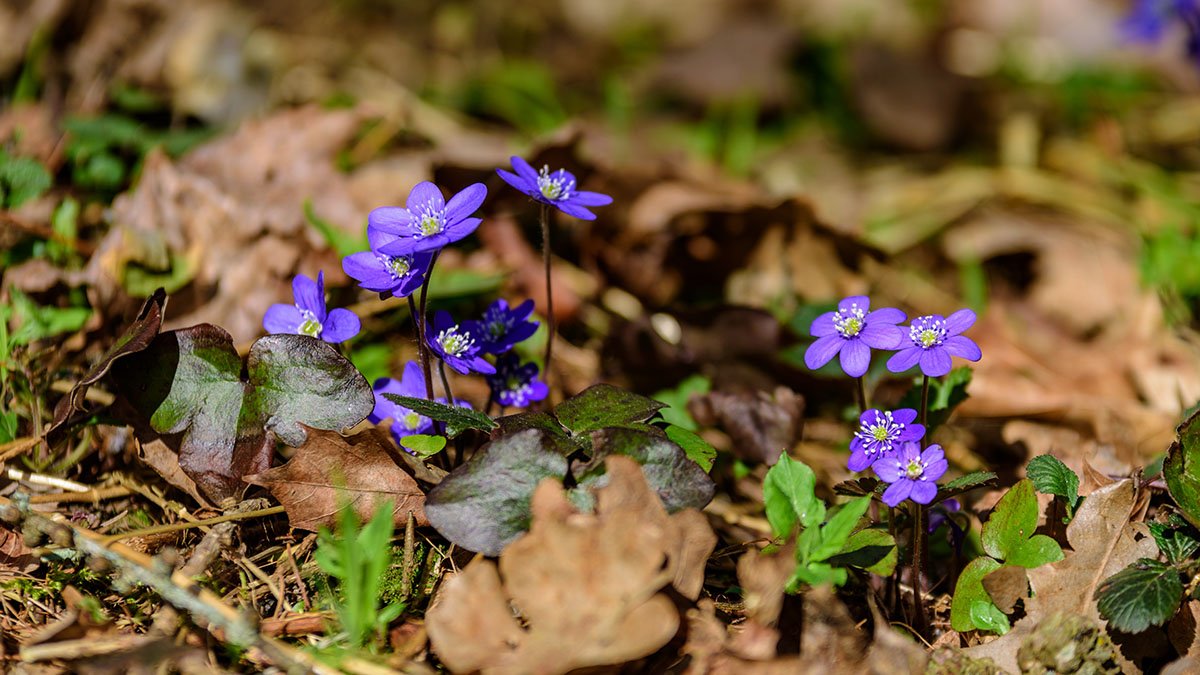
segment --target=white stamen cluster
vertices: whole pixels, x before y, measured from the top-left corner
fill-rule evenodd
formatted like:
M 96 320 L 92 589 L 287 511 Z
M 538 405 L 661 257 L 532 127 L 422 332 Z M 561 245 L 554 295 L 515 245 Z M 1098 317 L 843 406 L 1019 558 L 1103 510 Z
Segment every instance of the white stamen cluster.
M 910 340 L 917 346 L 926 349 L 941 345 L 947 336 L 947 331 L 944 320 L 933 316 L 925 316 L 913 320 L 910 329 Z
M 543 166 L 538 175 L 537 186 L 542 195 L 548 199 L 556 201 L 561 201 L 569 198 L 575 186 L 574 180 L 568 179 L 565 173 L 561 170 L 554 174 L 550 173 L 548 166 Z
M 438 335 L 437 340 L 442 349 L 448 356 L 459 357 L 466 353 L 473 348 L 475 342 L 471 335 L 466 333 L 460 333 L 458 325 L 442 330 Z
M 423 206 L 413 210 L 413 214 L 416 218 L 421 237 L 426 237 L 441 233 L 445 229 L 446 223 L 446 219 L 444 207 L 439 208 L 432 199 Z
M 849 309 L 843 310 L 839 309 L 835 314 L 833 318 L 833 323 L 835 328 L 842 337 L 849 338 L 857 336 L 866 325 L 864 309 L 860 308 L 857 303 L 852 303 Z
M 863 443 L 866 454 L 870 455 L 888 450 L 893 442 L 898 438 L 905 428 L 904 424 L 895 421 L 891 411 L 886 411 L 876 417 L 874 423 L 864 424 L 855 434 Z

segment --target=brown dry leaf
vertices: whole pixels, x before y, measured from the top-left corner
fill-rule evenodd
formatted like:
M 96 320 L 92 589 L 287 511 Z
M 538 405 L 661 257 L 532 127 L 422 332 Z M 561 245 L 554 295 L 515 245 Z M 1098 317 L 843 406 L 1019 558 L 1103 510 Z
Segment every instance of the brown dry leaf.
M 743 393 L 714 392 L 693 398 L 688 402 L 688 411 L 703 426 L 721 426 L 734 441 L 733 452 L 740 457 L 752 461 L 772 464 L 799 439 L 803 422 L 804 403 L 802 398 L 787 388 L 779 386 L 771 396 L 765 392 Z
M 500 556 L 499 565 L 482 558 L 446 583 L 426 617 L 427 627 L 436 654 L 454 672 L 515 673 L 563 673 L 578 668 L 623 663 L 649 655 L 667 643 L 679 630 L 680 616 L 673 602 L 659 591 L 673 583 L 684 595 L 698 595 L 705 563 L 717 540 L 702 515 L 690 510 L 668 516 L 634 461 L 614 456 L 606 461 L 610 483 L 598 491 L 596 515 L 579 514 L 569 503 L 560 484 L 547 479 L 536 489 L 532 504 L 533 519 L 530 532 L 511 544 Z M 509 603 L 519 611 L 522 621 L 515 619 Z
M 794 673 L 807 672 L 803 661 L 797 655 L 756 661 L 739 657 L 729 652 L 726 643 L 729 639 L 727 627 L 715 616 L 715 605 L 711 599 L 705 598 L 699 601 L 697 608 L 691 609 L 687 612 L 688 630 L 688 640 L 681 651 L 690 658 L 685 675 L 790 675 Z
M 144 432 L 149 436 L 144 436 L 140 433 L 135 435 L 135 441 L 139 458 L 144 462 L 169 484 L 189 495 L 204 508 L 212 508 L 211 503 L 201 494 L 197 485 L 181 468 L 178 457 L 178 435 L 164 438 L 156 435 L 147 427 Z M 144 442 L 140 438 L 150 438 Z
M 982 584 L 994 603 L 1006 614 L 1011 614 L 1017 601 L 1027 598 L 1029 594 L 1028 590 L 1028 577 L 1025 568 L 1009 565 L 1000 568 L 986 575 L 983 579 Z
M 1138 559 L 1157 555 L 1157 548 L 1152 538 L 1136 539 L 1137 529 L 1130 521 L 1138 509 L 1132 480 L 1123 481 L 1097 489 L 1086 499 L 1067 529 L 1067 538 L 1073 550 L 1067 551 L 1064 560 L 1027 571 L 1034 596 L 1026 600 L 1026 617 L 1017 623 L 1009 633 L 991 642 L 964 650 L 971 658 L 991 658 L 997 665 L 1017 673 L 1017 651 L 1026 637 L 1031 634 L 1042 619 L 1058 612 L 1085 616 L 1103 625 L 1093 598 L 1096 587 L 1104 580 Z
M 0 524 L 0 576 L 7 577 L 11 572 L 27 573 L 31 572 L 39 566 L 39 559 L 25 543 L 22 534 Z
M 405 471 L 403 462 L 394 456 L 395 450 L 382 431 L 371 428 L 348 437 L 335 432 L 305 427 L 307 438 L 286 464 L 244 478 L 247 482 L 268 488 L 286 509 L 290 524 L 293 528 L 316 531 L 322 526 L 335 527 L 338 510 L 347 500 L 362 522 L 370 519 L 378 506 L 385 501 L 392 501 L 393 519 L 397 526 L 404 526 L 411 511 L 419 527 L 429 525 L 423 510 L 425 495 L 412 477 Z

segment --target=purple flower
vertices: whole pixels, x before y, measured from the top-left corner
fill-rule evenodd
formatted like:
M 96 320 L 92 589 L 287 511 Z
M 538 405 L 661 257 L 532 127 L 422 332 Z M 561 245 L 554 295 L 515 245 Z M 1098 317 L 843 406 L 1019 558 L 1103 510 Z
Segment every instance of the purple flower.
M 397 441 L 406 436 L 425 433 L 432 428 L 432 420 L 384 397 L 385 393 L 424 399 L 427 395 L 421 367 L 416 361 L 409 361 L 404 368 L 402 379 L 398 381 L 391 378 L 380 378 L 375 381 L 373 388 L 375 396 L 375 406 L 368 418 L 372 423 L 378 424 L 387 419 L 392 419 L 391 433 Z
M 930 509 L 927 528 L 927 532 L 932 534 L 943 524 L 947 525 L 947 540 L 953 547 L 957 553 L 961 554 L 961 549 L 966 537 L 966 531 L 950 514 L 961 511 L 961 504 L 955 499 L 946 499 Z
M 935 482 L 946 472 L 948 465 L 940 445 L 931 445 L 922 452 L 918 443 L 910 442 L 904 444 L 893 454 L 878 460 L 872 465 L 872 469 L 881 480 L 891 484 L 882 496 L 883 502 L 894 508 L 910 497 L 917 504 L 928 504 L 936 497 L 937 487 Z
M 938 377 L 946 374 L 952 369 L 951 357 L 955 356 L 974 361 L 981 359 L 981 351 L 974 341 L 960 334 L 973 325 L 976 319 L 975 313 L 968 309 L 962 309 L 945 318 L 940 315 L 929 315 L 916 318 L 911 323 L 908 334 L 909 343 L 892 356 L 887 363 L 888 370 L 898 373 L 906 371 L 919 363 L 922 374 L 931 377 Z
M 361 288 L 380 293 L 388 293 L 397 297 L 406 297 L 419 288 L 423 282 L 433 256 L 432 252 L 413 253 L 398 255 L 388 255 L 380 251 L 383 247 L 401 238 L 396 235 L 368 226 L 368 237 L 370 250 L 352 254 L 343 259 L 342 266 L 347 275 L 357 280 Z
M 875 461 L 891 452 L 902 443 L 920 440 L 925 435 L 925 426 L 911 423 L 917 418 L 917 410 L 906 408 L 893 411 L 883 411 L 876 409 L 866 410 L 860 417 L 860 426 L 850 443 L 851 456 L 848 463 L 848 468 L 853 471 L 863 471 Z
M 431 182 L 425 181 L 414 186 L 409 195 L 405 207 L 379 207 L 370 212 L 368 219 L 368 226 L 395 236 L 395 240 L 380 246 L 379 252 L 389 256 L 398 256 L 427 251 L 434 251 L 465 238 L 479 226 L 481 219 L 471 216 L 481 205 L 487 195 L 486 187 L 481 183 L 472 184 L 446 202 L 439 188 Z
M 469 324 L 455 324 L 450 314 L 445 311 L 438 311 L 434 318 L 432 329 L 426 329 L 426 341 L 435 354 L 456 371 L 462 374 L 469 374 L 473 372 L 484 374 L 492 374 L 496 372 L 496 368 L 480 356 L 480 339 Z
M 840 361 L 843 372 L 852 377 L 860 377 L 869 369 L 872 349 L 894 349 L 901 343 L 904 333 L 895 325 L 907 317 L 899 309 L 883 308 L 869 313 L 870 301 L 866 296 L 851 296 L 839 302 L 837 311 L 823 314 L 815 319 L 810 328 L 810 333 L 818 339 L 809 346 L 805 354 L 805 364 L 815 371 L 840 353 Z
M 507 302 L 503 299 L 498 299 L 486 310 L 482 320 L 469 322 L 471 328 L 480 340 L 480 351 L 484 353 L 497 354 L 507 352 L 516 344 L 532 336 L 536 331 L 539 322 L 527 320 L 534 308 L 533 300 L 527 300 L 515 308 L 510 310 Z
M 1200 0 L 1135 0 L 1134 5 L 1129 14 L 1119 23 L 1119 32 L 1124 39 L 1131 42 L 1148 43 L 1159 42 L 1170 25 L 1176 23 L 1182 26 L 1187 32 L 1186 50 L 1189 56 L 1194 59 L 1200 58 Z
M 496 169 L 499 176 L 513 187 L 538 201 L 555 207 L 564 213 L 585 220 L 593 220 L 597 217 L 587 207 L 605 206 L 612 203 L 612 197 L 600 193 L 576 190 L 576 180 L 573 174 L 563 169 L 551 173 L 548 166 L 543 166 L 540 172 L 534 170 L 530 164 L 520 157 L 512 156 L 511 162 L 516 174 L 502 169 Z
M 301 273 L 293 279 L 294 305 L 274 304 L 267 311 L 263 320 L 264 329 L 271 334 L 299 334 L 319 338 L 328 343 L 340 343 L 357 335 L 361 327 L 360 319 L 349 310 L 340 308 L 327 312 L 324 294 L 323 270 L 314 281 Z
M 548 386 L 538 378 L 539 367 L 534 363 L 521 364 L 516 354 L 510 353 L 499 358 L 496 364 L 496 372 L 486 377 L 494 398 L 503 406 L 526 407 L 531 403 L 545 399 L 549 393 Z

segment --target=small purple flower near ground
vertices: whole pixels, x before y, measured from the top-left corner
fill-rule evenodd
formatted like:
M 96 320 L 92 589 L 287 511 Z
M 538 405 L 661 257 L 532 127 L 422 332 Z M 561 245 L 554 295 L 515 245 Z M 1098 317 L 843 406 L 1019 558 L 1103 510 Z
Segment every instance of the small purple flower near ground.
M 892 308 L 881 308 L 873 312 L 869 311 L 871 301 L 865 296 L 851 296 L 839 302 L 837 311 L 825 313 L 815 319 L 810 328 L 810 333 L 818 339 L 809 346 L 805 354 L 805 364 L 815 371 L 840 353 L 840 363 L 843 371 L 850 377 L 860 377 L 869 369 L 872 349 L 893 349 L 900 345 L 904 334 L 896 324 L 907 318 L 902 311 Z
M 389 293 L 396 297 L 407 297 L 420 287 L 428 270 L 433 256 L 432 252 L 411 253 L 400 255 L 388 255 L 380 251 L 383 247 L 400 239 L 397 235 L 388 233 L 378 228 L 368 226 L 368 237 L 370 250 L 352 254 L 344 258 L 342 264 L 345 273 L 356 280 L 363 289 L 380 293 Z
M 538 378 L 538 366 L 531 362 L 522 365 L 517 355 L 510 352 L 499 358 L 496 364 L 496 373 L 486 376 L 493 396 L 502 406 L 515 407 L 526 407 L 532 403 L 546 398 L 549 393 L 548 386 Z
M 395 236 L 395 240 L 380 246 L 379 252 L 389 256 L 400 256 L 427 251 L 434 251 L 460 240 L 472 233 L 483 220 L 471 216 L 482 204 L 488 192 L 481 182 L 470 185 L 447 202 L 438 187 L 431 182 L 425 181 L 414 186 L 408 197 L 405 207 L 379 207 L 370 212 L 368 219 L 368 226 Z
M 392 419 L 391 433 L 397 441 L 406 436 L 425 433 L 432 429 L 432 420 L 384 397 L 385 393 L 424 399 L 427 395 L 421 367 L 416 361 L 409 361 L 404 368 L 402 379 L 398 381 L 392 378 L 380 378 L 375 381 L 373 388 L 375 396 L 375 406 L 368 418 L 372 423 L 378 424 L 387 419 Z
M 1135 0 L 1131 10 L 1120 23 L 1118 27 L 1123 38 L 1131 42 L 1154 43 L 1160 41 L 1171 24 L 1177 23 L 1187 30 L 1189 37 L 1187 44 L 1188 54 L 1194 58 L 1198 56 L 1198 46 L 1197 37 L 1200 32 L 1200 0 Z
M 613 199 L 609 196 L 600 193 L 576 190 L 576 180 L 573 174 L 563 169 L 552 172 L 544 165 L 539 173 L 521 157 L 513 156 L 510 161 L 516 173 L 497 168 L 497 174 L 511 186 L 540 202 L 557 208 L 568 215 L 585 220 L 593 220 L 597 217 L 587 207 L 605 206 L 612 203 Z
M 491 374 L 496 372 L 495 367 L 480 356 L 480 338 L 469 324 L 455 324 L 450 314 L 443 310 L 436 313 L 431 330 L 426 330 L 426 341 L 433 352 L 454 370 L 464 375 L 472 373 Z
M 952 366 L 951 357 L 955 356 L 974 361 L 981 359 L 981 352 L 976 342 L 960 334 L 973 325 L 976 319 L 975 313 L 968 309 L 962 309 L 947 317 L 939 315 L 929 315 L 915 318 L 909 327 L 908 343 L 889 359 L 887 366 L 890 371 L 898 373 L 903 372 L 919 364 L 923 374 L 930 377 L 938 377 L 948 373 Z
M 933 444 L 921 452 L 919 443 L 911 442 L 902 445 L 896 452 L 877 461 L 872 465 L 872 469 L 881 480 L 891 484 L 882 497 L 883 501 L 891 507 L 895 507 L 905 500 L 910 499 L 919 504 L 929 504 L 937 494 L 936 480 L 942 477 L 948 468 L 941 445 Z
M 511 310 L 504 299 L 497 299 L 485 312 L 482 320 L 467 322 L 480 340 L 480 351 L 484 353 L 497 354 L 507 352 L 516 344 L 529 338 L 536 332 L 539 322 L 527 320 L 534 308 L 533 300 L 527 300 Z
M 324 294 L 323 272 L 319 272 L 316 281 L 302 274 L 297 275 L 293 281 L 294 304 L 274 304 L 264 314 L 263 327 L 269 334 L 300 334 L 318 338 L 329 343 L 340 343 L 357 335 L 361 328 L 360 320 L 352 311 L 339 308 L 327 312 Z
M 961 549 L 966 537 L 966 530 L 949 514 L 961 511 L 961 504 L 955 499 L 946 499 L 930 509 L 927 528 L 927 532 L 932 534 L 943 524 L 947 525 L 947 540 L 953 547 L 957 553 L 961 554 Z
M 913 423 L 917 416 L 917 410 L 908 408 L 891 411 L 883 411 L 876 409 L 869 409 L 860 415 L 860 426 L 850 443 L 851 455 L 848 462 L 848 468 L 853 471 L 863 471 L 875 461 L 891 452 L 902 443 L 921 440 L 925 433 L 925 426 Z

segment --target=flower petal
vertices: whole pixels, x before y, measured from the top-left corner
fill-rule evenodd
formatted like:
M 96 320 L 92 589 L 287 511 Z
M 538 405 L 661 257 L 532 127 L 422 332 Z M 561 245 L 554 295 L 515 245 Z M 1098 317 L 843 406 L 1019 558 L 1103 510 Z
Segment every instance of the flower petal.
M 933 347 L 922 351 L 924 352 L 920 356 L 920 365 L 922 373 L 930 377 L 939 377 L 948 373 L 951 369 L 952 365 L 950 356 L 944 347 Z
M 856 472 L 863 471 L 871 465 L 870 458 L 864 450 L 860 449 L 851 453 L 847 465 L 849 470 Z
M 901 373 L 910 369 L 918 363 L 923 350 L 918 347 L 911 347 L 899 351 L 890 357 L 886 365 L 889 371 L 896 373 Z
M 816 370 L 828 363 L 842 348 L 847 341 L 838 335 L 832 335 L 819 338 L 806 349 L 805 356 L 805 363 L 809 369 Z
M 931 481 L 935 481 L 939 479 L 945 474 L 948 469 L 948 462 L 944 458 L 926 465 L 923 475 L 926 479 Z
M 379 247 L 377 252 L 390 256 L 412 255 L 420 244 L 426 240 L 410 236 L 401 236 L 390 242 Z
M 891 457 L 885 457 L 874 462 L 871 467 L 873 472 L 884 482 L 893 483 L 900 479 L 902 472 L 900 460 L 893 456 Z
M 925 426 L 920 424 L 910 424 L 906 423 L 906 427 L 899 435 L 896 440 L 899 442 L 908 442 L 917 441 L 924 437 L 926 430 Z
M 273 304 L 265 313 L 263 321 L 263 327 L 270 334 L 298 334 L 298 328 L 304 320 L 300 311 L 296 306 L 287 304 Z
M 869 347 L 860 340 L 851 339 L 846 341 L 840 352 L 840 362 L 843 370 L 849 377 L 860 377 L 868 370 L 870 363 L 871 351 Z
M 323 329 L 320 335 L 321 339 L 332 344 L 343 342 L 357 335 L 361 329 L 360 319 L 350 310 L 342 308 L 331 310 L 323 324 Z
M 476 217 L 472 217 L 463 219 L 451 225 L 441 234 L 449 240 L 445 243 L 448 244 L 460 241 L 470 235 L 478 228 L 483 219 Z
M 359 282 L 359 286 L 367 290 L 377 292 L 390 292 L 396 283 L 389 271 L 386 270 L 376 254 L 369 252 L 359 252 L 345 257 L 342 262 L 343 271 L 350 277 Z
M 594 207 L 611 204 L 614 200 L 611 196 L 601 193 L 585 191 L 574 192 L 569 201 L 580 206 Z
M 922 504 L 928 504 L 936 497 L 938 487 L 935 483 L 927 481 L 910 481 L 911 487 L 909 496 L 915 503 Z
M 840 311 L 849 311 L 856 306 L 865 313 L 869 311 L 870 301 L 869 296 L 850 296 L 843 299 L 837 304 Z
M 895 349 L 901 346 L 904 338 L 904 333 L 899 327 L 889 324 L 870 323 L 869 320 L 857 337 L 868 346 L 875 349 L 888 350 Z
M 487 195 L 486 186 L 482 183 L 474 183 L 455 195 L 446 205 L 446 218 L 448 223 L 453 223 L 469 216 L 479 209 Z
M 561 211 L 566 214 L 582 220 L 596 220 L 596 215 L 582 206 L 576 205 L 569 202 L 554 202 L 554 205 Z
M 293 293 L 295 304 L 301 309 L 312 312 L 319 321 L 325 313 L 325 305 L 322 285 L 303 274 L 298 274 L 293 280 Z M 320 273 L 317 277 L 323 281 L 323 277 Z
M 910 408 L 900 408 L 892 411 L 893 420 L 899 423 L 907 425 L 912 423 L 917 417 L 917 410 Z
M 406 208 L 391 206 L 384 206 L 372 210 L 368 216 L 368 228 L 374 228 L 398 235 L 404 235 L 410 232 L 413 219 L 411 212 Z
M 901 479 L 891 485 L 884 493 L 882 497 L 884 503 L 891 507 L 895 507 L 908 498 L 912 491 L 913 487 L 914 481 L 907 479 Z
M 400 389 L 397 393 L 408 396 L 421 398 L 425 398 L 427 395 L 421 364 L 414 360 L 411 360 L 406 363 L 400 384 Z
M 812 323 L 810 327 L 810 334 L 814 337 L 822 337 L 837 334 L 837 329 L 833 322 L 835 312 L 827 312 L 817 317 Z
M 946 328 L 949 335 L 957 335 L 963 332 L 972 326 L 976 320 L 976 316 L 975 312 L 969 309 L 962 309 L 955 312 L 946 318 Z
M 414 213 L 420 209 L 427 207 L 431 207 L 437 210 L 445 209 L 446 204 L 441 191 L 433 182 L 423 181 L 413 187 L 406 202 L 408 210 Z
M 537 191 L 536 183 L 532 183 L 521 177 L 508 171 L 501 169 L 497 169 L 497 172 L 504 181 L 517 190 L 532 197 Z
M 525 160 L 521 157 L 517 156 L 511 156 L 510 160 L 512 167 L 521 178 L 531 182 L 536 186 L 538 176 L 538 172 Z
M 905 321 L 907 317 L 906 313 L 896 308 L 881 308 L 867 314 L 865 318 L 868 323 L 885 324 L 896 324 Z
M 981 351 L 977 344 L 968 337 L 960 335 L 955 335 L 946 339 L 942 346 L 951 356 L 957 356 L 972 361 L 979 361 L 982 355 Z
M 390 232 L 382 228 L 368 224 L 367 232 L 368 244 L 371 251 L 378 251 L 381 247 L 394 241 L 401 236 L 393 232 Z

